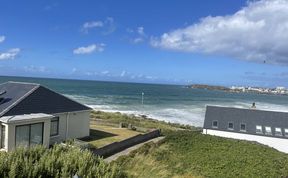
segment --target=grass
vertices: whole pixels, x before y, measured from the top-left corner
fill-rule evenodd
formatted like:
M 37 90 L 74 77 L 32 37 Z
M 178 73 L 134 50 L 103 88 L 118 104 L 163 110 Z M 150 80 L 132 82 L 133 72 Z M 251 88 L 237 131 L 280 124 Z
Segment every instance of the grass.
M 173 130 L 175 130 L 173 131 L 185 129 L 194 130 L 200 129 L 195 127 L 187 125 L 183 125 L 175 123 L 171 123 L 163 121 L 159 121 L 154 119 L 149 118 L 143 115 L 144 116 L 138 116 L 132 115 L 122 114 L 118 112 L 114 113 L 98 111 L 93 111 L 91 114 L 91 118 L 94 119 L 99 119 L 103 122 L 102 123 L 113 124 L 118 125 L 121 121 L 122 123 L 131 124 L 139 128 L 154 128 L 161 129 L 163 134 L 164 133 Z
M 174 131 L 167 134 L 166 139 L 161 143 L 156 144 L 152 143 L 147 144 L 126 157 L 121 157 L 113 163 L 121 167 L 131 177 L 184 177 L 271 177 L 286 177 L 288 174 L 288 155 L 271 148 L 262 145 L 244 141 L 228 139 L 209 135 L 204 135 L 198 132 L 184 131 Z
M 94 124 L 90 124 L 90 136 L 83 139 L 80 139 L 87 142 L 97 148 L 99 148 L 112 143 L 115 142 L 121 141 L 123 140 L 134 136 L 140 134 L 140 133 L 135 131 L 124 128 L 120 128 L 103 125 Z

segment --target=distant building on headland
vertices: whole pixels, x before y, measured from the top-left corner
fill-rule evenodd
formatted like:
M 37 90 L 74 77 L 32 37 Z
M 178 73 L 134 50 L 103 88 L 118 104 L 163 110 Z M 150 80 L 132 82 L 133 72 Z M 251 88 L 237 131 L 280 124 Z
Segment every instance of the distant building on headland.
M 244 140 L 253 141 L 272 147 L 282 152 L 288 153 L 288 112 L 282 112 L 268 111 L 252 109 L 245 109 L 226 107 L 210 106 L 206 106 L 205 122 L 204 120 L 203 134 L 206 134 L 224 137 Z
M 252 87 L 236 86 L 232 86 L 231 88 L 230 86 L 230 91 L 235 92 L 250 92 L 266 94 L 288 94 L 288 90 L 284 87 L 268 88 L 256 87 Z

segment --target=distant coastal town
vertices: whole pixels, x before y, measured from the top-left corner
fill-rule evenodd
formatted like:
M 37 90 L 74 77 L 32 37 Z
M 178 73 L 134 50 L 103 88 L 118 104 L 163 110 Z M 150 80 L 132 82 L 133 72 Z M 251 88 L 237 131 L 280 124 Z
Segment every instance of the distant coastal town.
M 288 89 L 287 89 L 284 87 L 280 86 L 273 88 L 256 87 L 246 86 L 236 86 L 226 87 L 222 86 L 204 85 L 198 84 L 194 84 L 192 85 L 188 85 L 187 88 L 205 89 L 210 90 L 217 90 L 230 92 L 243 93 L 252 93 L 267 94 L 284 95 L 288 95 Z

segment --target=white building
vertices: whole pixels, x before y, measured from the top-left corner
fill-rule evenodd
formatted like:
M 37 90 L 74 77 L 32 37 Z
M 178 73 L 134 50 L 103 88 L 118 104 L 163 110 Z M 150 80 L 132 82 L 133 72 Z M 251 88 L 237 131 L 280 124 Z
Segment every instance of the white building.
M 284 112 L 280 112 L 268 111 L 252 109 L 245 109 L 225 107 L 209 106 L 206 107 L 205 122 L 204 120 L 203 134 L 207 134 L 224 137 L 245 140 L 258 142 L 262 144 L 267 145 L 276 149 L 282 152 L 288 153 L 288 113 Z
M 89 119 L 91 109 L 49 89 L 38 84 L 14 82 L 8 82 L 0 85 L 0 150 L 10 151 L 19 146 L 27 147 L 39 144 L 43 145 L 47 147 L 52 144 L 61 142 L 68 139 L 79 138 L 89 136 Z

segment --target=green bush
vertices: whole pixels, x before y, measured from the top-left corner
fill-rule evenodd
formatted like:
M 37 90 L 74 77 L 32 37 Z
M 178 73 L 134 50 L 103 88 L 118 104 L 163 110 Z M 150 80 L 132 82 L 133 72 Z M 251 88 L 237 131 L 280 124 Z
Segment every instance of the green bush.
M 101 158 L 95 156 L 90 152 L 86 150 L 82 150 L 77 147 L 57 145 L 50 149 L 47 149 L 40 146 L 32 147 L 28 149 L 20 148 L 12 152 L 7 153 L 2 151 L 0 154 L 0 177 L 24 177 L 28 178 L 37 177 L 60 177 L 62 178 L 71 177 L 77 174 L 78 176 L 83 177 L 112 177 L 126 177 L 124 173 L 115 165 L 108 164 L 104 162 Z

